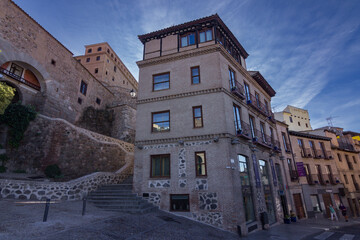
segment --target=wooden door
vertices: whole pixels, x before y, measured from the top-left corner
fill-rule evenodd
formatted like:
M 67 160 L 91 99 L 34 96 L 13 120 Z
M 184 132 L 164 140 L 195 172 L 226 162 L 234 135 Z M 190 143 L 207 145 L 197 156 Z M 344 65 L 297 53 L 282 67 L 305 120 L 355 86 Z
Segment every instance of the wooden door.
M 330 213 L 329 205 L 333 205 L 334 209 L 336 209 L 336 208 L 332 203 L 331 199 L 331 195 L 329 193 L 326 193 L 322 194 L 322 195 L 325 207 L 326 213 L 326 217 L 329 218 L 330 218 L 331 214 Z
M 293 197 L 295 206 L 298 219 L 300 219 L 305 218 L 305 214 L 303 205 L 301 195 L 300 193 L 296 194 L 293 194 Z

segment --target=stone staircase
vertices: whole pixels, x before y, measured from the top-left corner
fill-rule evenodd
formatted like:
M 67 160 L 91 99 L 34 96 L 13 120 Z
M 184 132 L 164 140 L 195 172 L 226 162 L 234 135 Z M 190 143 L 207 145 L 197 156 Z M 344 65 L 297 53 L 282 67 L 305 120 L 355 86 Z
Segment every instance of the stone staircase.
M 105 185 L 92 192 L 88 196 L 88 201 L 92 203 L 97 207 L 101 208 L 108 211 L 114 211 L 132 213 L 145 213 L 153 211 L 159 208 L 155 206 L 142 199 L 142 198 L 137 196 L 137 194 L 132 193 L 132 176 L 120 184 L 109 185 Z

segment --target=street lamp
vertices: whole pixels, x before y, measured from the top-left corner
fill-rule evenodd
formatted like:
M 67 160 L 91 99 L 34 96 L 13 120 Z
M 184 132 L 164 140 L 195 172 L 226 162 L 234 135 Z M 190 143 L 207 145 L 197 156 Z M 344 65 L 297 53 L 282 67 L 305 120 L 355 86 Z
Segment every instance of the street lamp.
M 132 89 L 130 92 L 130 96 L 133 98 L 137 97 L 136 96 L 136 92 Z

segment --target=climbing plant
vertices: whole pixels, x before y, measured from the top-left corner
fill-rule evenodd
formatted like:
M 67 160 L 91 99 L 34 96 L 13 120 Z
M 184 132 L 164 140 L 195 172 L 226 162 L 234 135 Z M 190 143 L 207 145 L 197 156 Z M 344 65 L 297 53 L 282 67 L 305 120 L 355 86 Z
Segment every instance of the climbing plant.
M 15 94 L 16 89 L 9 86 L 5 83 L 4 82 L 0 82 L 0 114 L 3 114 L 5 110 L 11 102 Z
M 9 126 L 9 142 L 10 147 L 14 148 L 18 147 L 30 122 L 35 119 L 36 113 L 35 109 L 31 106 L 25 106 L 18 103 L 13 103 L 8 106 L 5 111 L 3 115 L 0 115 L 0 123 L 3 123 Z

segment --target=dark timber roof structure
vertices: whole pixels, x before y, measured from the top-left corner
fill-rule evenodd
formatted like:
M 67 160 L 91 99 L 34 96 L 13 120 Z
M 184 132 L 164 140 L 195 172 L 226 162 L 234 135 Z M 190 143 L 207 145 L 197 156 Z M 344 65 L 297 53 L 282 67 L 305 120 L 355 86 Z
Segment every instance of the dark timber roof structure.
M 261 74 L 259 71 L 248 71 L 249 73 L 263 89 L 268 93 L 270 97 L 274 97 L 276 93 L 275 91 L 265 79 Z
M 202 28 L 203 27 L 215 26 L 219 30 L 226 36 L 227 41 L 230 41 L 237 49 L 246 60 L 249 55 L 233 34 L 228 28 L 218 15 L 217 13 L 213 15 L 209 16 L 181 24 L 173 26 L 149 33 L 137 36 L 143 44 L 148 41 L 152 39 L 158 39 L 170 35 L 179 34 L 177 33 L 183 34 L 188 32 L 192 32 Z

